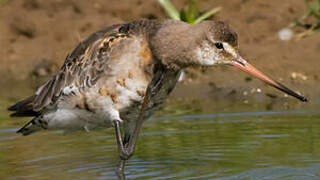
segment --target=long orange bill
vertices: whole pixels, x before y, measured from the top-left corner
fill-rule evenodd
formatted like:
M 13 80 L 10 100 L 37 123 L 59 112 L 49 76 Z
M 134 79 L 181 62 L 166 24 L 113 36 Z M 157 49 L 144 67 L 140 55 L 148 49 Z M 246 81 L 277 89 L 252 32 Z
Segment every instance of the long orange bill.
M 234 61 L 233 60 L 231 64 L 241 70 L 251 75 L 276 88 L 286 93 L 287 94 L 292 96 L 304 102 L 308 102 L 307 98 L 304 97 L 296 93 L 285 86 L 278 82 L 273 80 L 250 64 L 240 56 L 235 60 Z

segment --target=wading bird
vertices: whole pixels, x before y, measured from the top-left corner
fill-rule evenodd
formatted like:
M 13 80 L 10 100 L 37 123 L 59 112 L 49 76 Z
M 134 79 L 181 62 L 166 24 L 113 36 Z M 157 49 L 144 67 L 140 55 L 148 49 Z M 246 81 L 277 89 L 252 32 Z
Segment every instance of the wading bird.
M 252 66 L 239 55 L 237 35 L 228 25 L 220 21 L 205 21 L 194 26 L 178 21 L 167 20 L 162 22 L 147 20 L 142 20 L 129 23 L 110 26 L 92 34 L 85 40 L 79 43 L 76 47 L 66 58 L 65 62 L 59 71 L 30 97 L 23 100 L 8 108 L 10 111 L 14 111 L 12 116 L 30 116 L 35 117 L 17 132 L 26 136 L 42 129 L 89 130 L 114 127 L 118 148 L 119 155 L 122 160 L 126 160 L 133 154 L 138 135 L 144 120 L 151 116 L 155 111 L 165 100 L 175 86 L 182 70 L 187 67 L 194 66 L 212 66 L 221 64 L 232 65 L 247 73 L 260 79 L 270 85 L 302 101 L 308 100 L 279 83 L 273 80 Z M 123 134 L 120 132 L 123 127 Z

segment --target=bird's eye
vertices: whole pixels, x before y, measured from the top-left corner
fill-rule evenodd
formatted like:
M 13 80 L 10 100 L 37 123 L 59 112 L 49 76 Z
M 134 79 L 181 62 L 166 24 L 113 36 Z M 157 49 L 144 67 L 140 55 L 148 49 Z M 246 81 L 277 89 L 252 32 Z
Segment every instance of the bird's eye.
M 222 43 L 215 43 L 216 48 L 219 49 L 223 49 L 224 48 Z

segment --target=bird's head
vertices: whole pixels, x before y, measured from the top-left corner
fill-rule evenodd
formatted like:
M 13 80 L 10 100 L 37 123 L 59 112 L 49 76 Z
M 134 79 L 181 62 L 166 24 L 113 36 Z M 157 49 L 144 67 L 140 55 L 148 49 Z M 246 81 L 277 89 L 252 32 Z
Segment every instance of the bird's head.
M 231 65 L 253 76 L 278 89 L 288 94 L 297 98 L 302 101 L 307 101 L 307 99 L 291 90 L 280 83 L 272 79 L 257 69 L 240 56 L 238 45 L 238 38 L 236 32 L 231 29 L 226 23 L 219 21 L 205 21 L 194 26 L 191 26 L 181 22 L 176 22 L 170 21 L 159 31 L 155 37 L 156 47 L 154 51 L 157 57 L 165 64 L 172 64 L 181 68 L 193 65 L 210 66 L 221 64 Z
M 195 38 L 194 58 L 193 60 L 198 64 L 204 66 L 210 66 L 218 64 L 232 64 L 232 61 L 237 59 L 239 57 L 238 46 L 238 38 L 236 33 L 225 23 L 221 21 L 205 21 L 192 27 L 192 31 L 196 34 L 198 34 L 197 38 Z
M 295 97 L 304 102 L 308 100 L 306 98 L 296 93 L 280 83 L 272 79 L 257 69 L 252 65 L 248 63 L 245 59 L 240 56 L 238 45 L 238 40 L 237 35 L 226 23 L 219 21 L 205 21 L 197 26 L 191 27 L 202 34 L 202 39 L 198 40 L 197 44 L 199 44 L 195 50 L 196 57 L 196 61 L 201 65 L 206 66 L 210 66 L 218 64 L 224 64 L 231 65 L 255 77 L 276 88 L 290 95 Z

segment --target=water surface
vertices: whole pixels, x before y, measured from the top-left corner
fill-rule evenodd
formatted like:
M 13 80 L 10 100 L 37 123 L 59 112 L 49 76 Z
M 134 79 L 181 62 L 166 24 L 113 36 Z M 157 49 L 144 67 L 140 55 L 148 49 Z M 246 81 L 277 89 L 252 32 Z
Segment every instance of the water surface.
M 142 133 L 139 139 L 135 155 L 127 163 L 125 172 L 127 179 L 151 179 L 155 180 L 166 179 L 217 179 L 221 180 L 256 179 L 286 179 L 307 180 L 320 179 L 320 114 L 312 111 L 270 111 L 266 112 L 247 112 L 187 115 L 171 117 L 164 116 L 151 119 L 145 123 Z M 56 178 L 63 179 L 117 179 L 114 170 L 118 162 L 116 143 L 112 129 L 87 133 L 83 132 L 78 132 L 67 134 L 55 131 L 43 132 L 24 137 L 20 136 L 15 133 L 17 127 L 21 126 L 27 119 L 19 119 L 9 120 L 0 120 L 0 179 L 52 179 Z

